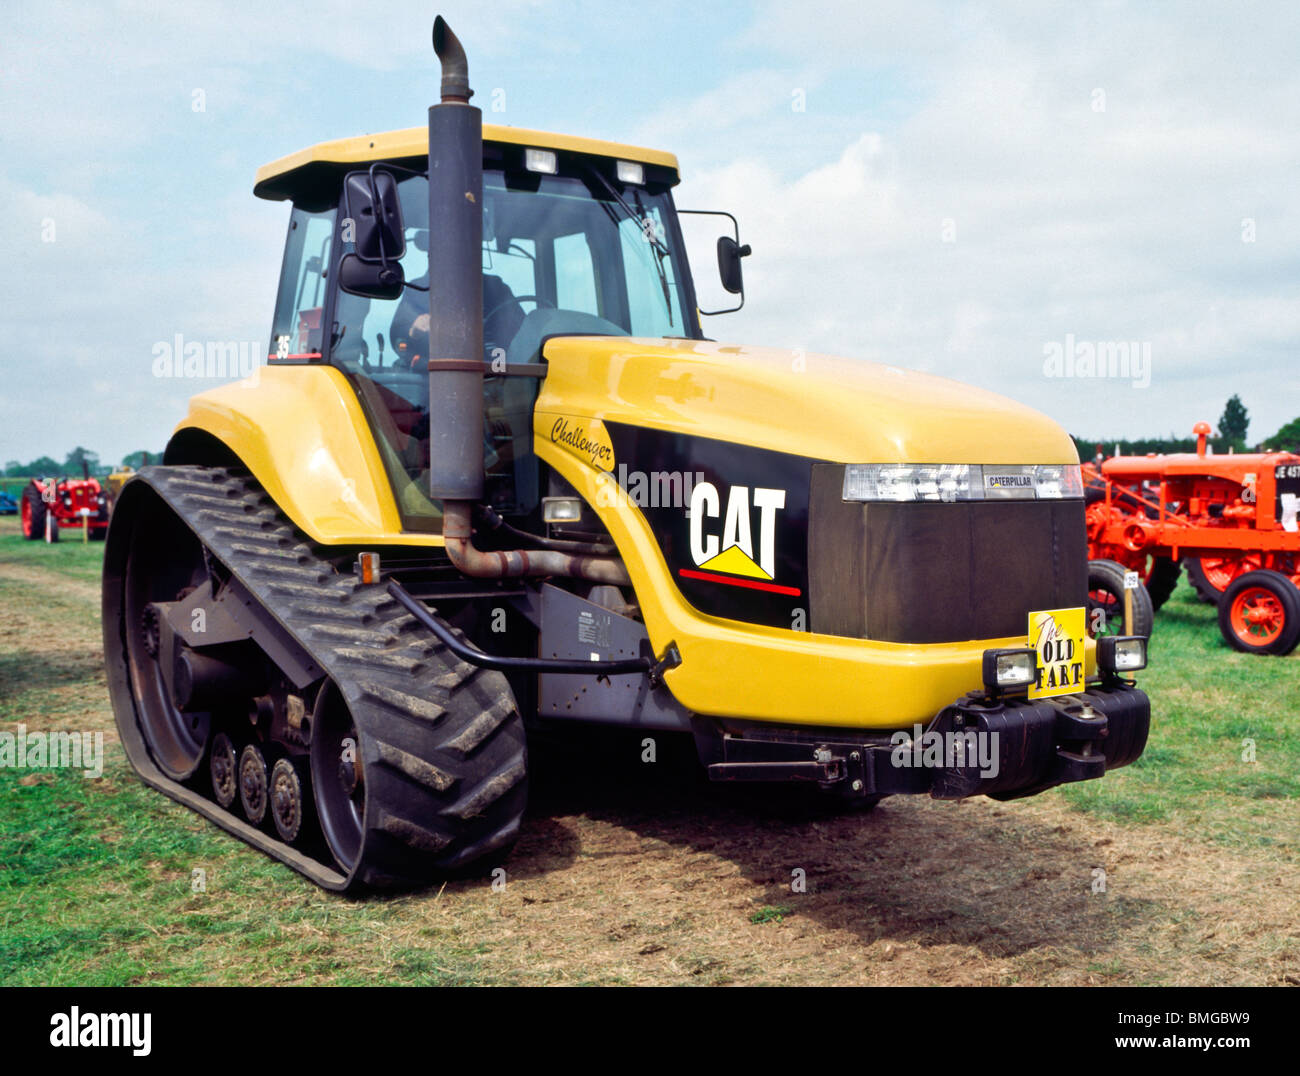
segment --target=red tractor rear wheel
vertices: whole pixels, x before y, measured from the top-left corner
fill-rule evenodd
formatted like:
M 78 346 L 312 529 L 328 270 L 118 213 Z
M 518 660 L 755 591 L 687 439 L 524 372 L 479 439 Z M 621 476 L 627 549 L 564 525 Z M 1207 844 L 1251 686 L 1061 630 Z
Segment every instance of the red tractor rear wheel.
M 1257 553 L 1247 553 L 1185 558 L 1188 578 L 1200 600 L 1209 604 L 1216 604 L 1234 581 L 1246 573 L 1260 570 L 1266 567 L 1263 556 Z
M 37 484 L 33 481 L 24 490 L 21 503 L 21 527 L 24 538 L 35 541 L 43 539 L 45 531 L 47 508 Z
M 1232 582 L 1225 591 L 1219 604 L 1218 619 L 1223 636 L 1234 649 L 1247 653 L 1285 655 L 1293 651 L 1300 640 L 1300 592 L 1288 577 L 1278 572 L 1266 569 L 1246 573 Z

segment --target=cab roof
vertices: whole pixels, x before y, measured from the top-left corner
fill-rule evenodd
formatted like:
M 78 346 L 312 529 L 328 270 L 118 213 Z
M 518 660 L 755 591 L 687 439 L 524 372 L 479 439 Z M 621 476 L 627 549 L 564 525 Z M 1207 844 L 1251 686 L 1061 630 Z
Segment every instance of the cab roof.
M 269 163 L 257 171 L 253 194 L 269 200 L 312 200 L 318 188 L 359 164 L 380 160 L 395 160 L 424 157 L 428 150 L 428 129 L 423 126 L 370 135 L 365 135 L 319 143 Z M 670 186 L 678 180 L 678 162 L 675 154 L 618 143 L 527 129 L 484 124 L 483 131 L 485 151 L 495 147 L 533 147 L 606 158 L 636 161 L 671 173 Z

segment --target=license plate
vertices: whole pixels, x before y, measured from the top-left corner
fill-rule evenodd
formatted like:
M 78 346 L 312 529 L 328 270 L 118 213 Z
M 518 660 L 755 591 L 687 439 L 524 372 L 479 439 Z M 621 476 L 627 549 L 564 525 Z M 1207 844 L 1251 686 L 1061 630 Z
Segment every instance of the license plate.
M 1028 698 L 1036 699 L 1080 692 L 1085 689 L 1084 670 L 1086 611 L 1080 607 L 1034 612 L 1030 612 L 1028 620 L 1028 645 L 1036 651 L 1036 681 L 1028 688 Z

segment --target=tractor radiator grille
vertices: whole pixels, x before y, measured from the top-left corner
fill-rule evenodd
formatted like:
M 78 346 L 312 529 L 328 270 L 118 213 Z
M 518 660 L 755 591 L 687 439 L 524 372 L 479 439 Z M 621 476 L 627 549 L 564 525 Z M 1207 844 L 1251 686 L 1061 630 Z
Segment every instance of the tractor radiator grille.
M 819 464 L 813 467 L 809 517 L 809 592 L 811 629 L 817 633 L 902 643 L 955 642 L 1026 635 L 1030 611 L 1083 606 L 1087 588 L 1087 550 L 1083 500 L 974 502 L 865 503 L 842 501 L 843 465 Z

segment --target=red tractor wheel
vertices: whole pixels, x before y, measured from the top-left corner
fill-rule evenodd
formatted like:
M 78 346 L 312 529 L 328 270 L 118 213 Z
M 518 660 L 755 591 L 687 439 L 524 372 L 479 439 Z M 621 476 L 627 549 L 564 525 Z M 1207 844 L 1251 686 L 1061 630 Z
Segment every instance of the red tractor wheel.
M 1176 587 L 1181 570 L 1181 563 L 1169 557 L 1152 555 L 1146 558 L 1145 570 L 1139 569 L 1143 582 L 1149 593 L 1154 610 L 1159 610 L 1172 594 Z
M 1231 584 L 1242 575 L 1265 568 L 1263 557 L 1255 553 L 1216 556 L 1192 557 L 1185 560 L 1188 578 L 1200 600 L 1209 604 L 1216 604 Z
M 1231 646 L 1245 653 L 1284 655 L 1290 653 L 1300 641 L 1300 592 L 1288 577 L 1278 572 L 1265 569 L 1245 573 L 1230 584 L 1219 603 L 1218 617 L 1222 634 Z
M 43 539 L 45 530 L 47 507 L 35 482 L 31 482 L 24 490 L 21 503 L 21 529 L 25 539 L 34 541 Z

